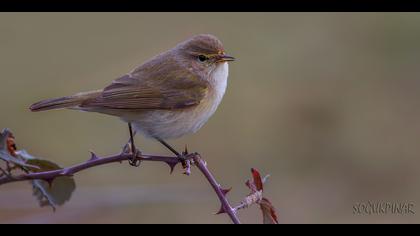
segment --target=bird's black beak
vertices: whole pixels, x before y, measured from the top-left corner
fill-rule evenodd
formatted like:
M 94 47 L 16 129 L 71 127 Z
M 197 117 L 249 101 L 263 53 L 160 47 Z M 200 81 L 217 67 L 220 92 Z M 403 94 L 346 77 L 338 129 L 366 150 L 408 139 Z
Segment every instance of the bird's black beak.
M 222 62 L 233 61 L 237 60 L 235 58 L 229 55 L 225 54 L 219 54 L 217 57 L 216 63 L 217 62 Z

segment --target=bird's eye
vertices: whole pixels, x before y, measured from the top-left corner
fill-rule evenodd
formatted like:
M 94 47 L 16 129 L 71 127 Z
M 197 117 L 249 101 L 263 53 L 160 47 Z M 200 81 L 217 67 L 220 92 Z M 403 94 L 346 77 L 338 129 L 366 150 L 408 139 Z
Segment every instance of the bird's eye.
M 204 55 L 200 55 L 199 54 L 198 59 L 200 62 L 204 62 L 204 61 L 208 60 L 208 57 Z

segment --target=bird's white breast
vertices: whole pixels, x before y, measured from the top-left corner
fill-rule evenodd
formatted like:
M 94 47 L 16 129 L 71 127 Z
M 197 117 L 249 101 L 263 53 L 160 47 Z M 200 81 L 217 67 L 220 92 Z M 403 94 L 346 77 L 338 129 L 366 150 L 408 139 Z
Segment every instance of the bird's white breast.
M 152 112 L 142 116 L 143 117 L 138 117 L 134 123 L 136 130 L 142 133 L 147 137 L 157 137 L 163 139 L 177 138 L 186 134 L 195 132 L 201 128 L 214 113 L 219 105 L 225 93 L 227 87 L 228 69 L 228 62 L 224 62 L 217 65 L 217 66 L 211 75 L 210 84 L 211 88 L 200 104 L 193 108 L 180 111 L 165 111 L 161 110 Z
M 211 81 L 210 82 L 213 88 L 213 90 L 212 90 L 214 94 L 210 94 L 208 95 L 213 96 L 213 104 L 212 111 L 210 115 L 210 116 L 214 113 L 221 101 L 225 93 L 227 86 L 227 81 L 229 69 L 228 68 L 228 64 L 229 63 L 226 62 L 219 64 L 213 73 L 211 77 Z

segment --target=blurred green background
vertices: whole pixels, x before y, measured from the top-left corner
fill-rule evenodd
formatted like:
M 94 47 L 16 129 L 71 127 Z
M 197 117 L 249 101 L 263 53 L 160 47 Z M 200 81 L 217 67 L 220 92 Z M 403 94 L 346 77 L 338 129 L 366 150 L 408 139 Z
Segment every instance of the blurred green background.
M 231 64 L 228 90 L 218 111 L 198 133 L 170 142 L 180 150 L 187 143 L 190 150 L 202 153 L 220 183 L 234 189 L 229 196 L 232 203 L 239 203 L 248 191 L 244 184 L 252 166 L 272 176 L 266 186 L 266 196 L 276 205 L 281 223 L 419 223 L 420 215 L 384 215 L 362 216 L 353 214 L 353 205 L 358 202 L 383 201 L 420 203 L 420 147 L 419 143 L 420 125 L 420 13 L 399 13 L 0 13 L 0 128 L 10 127 L 17 138 L 18 146 L 35 155 L 55 161 L 65 166 L 86 161 L 90 149 L 101 155 L 117 154 L 129 136 L 126 125 L 114 117 L 66 110 L 37 113 L 30 113 L 27 106 L 39 100 L 103 87 L 151 57 L 198 33 L 212 33 L 221 39 L 227 51 L 239 60 Z M 227 216 L 214 216 L 220 205 L 210 187 L 195 168 L 191 177 L 184 176 L 179 168 L 170 176 L 168 166 L 158 163 L 145 163 L 139 168 L 132 168 L 126 163 L 109 165 L 88 170 L 76 176 L 78 187 L 71 201 L 54 213 L 48 208 L 38 208 L 28 183 L 18 183 L 0 186 L 0 223 L 229 223 Z M 154 141 L 136 137 L 137 144 L 145 153 L 170 154 Z M 257 206 L 239 214 L 245 223 L 258 223 L 262 220 Z M 416 204 L 414 211 L 420 211 Z

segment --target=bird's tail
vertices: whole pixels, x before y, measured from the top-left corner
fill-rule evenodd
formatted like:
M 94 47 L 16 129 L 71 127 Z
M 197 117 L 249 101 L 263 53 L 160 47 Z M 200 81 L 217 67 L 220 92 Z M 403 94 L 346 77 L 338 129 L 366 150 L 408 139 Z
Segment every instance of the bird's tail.
M 34 112 L 50 110 L 56 109 L 71 108 L 76 108 L 86 101 L 92 99 L 96 98 L 97 96 L 101 94 L 102 90 L 98 90 L 96 91 L 95 91 L 80 93 L 70 96 L 44 100 L 36 103 L 30 106 L 30 110 Z

